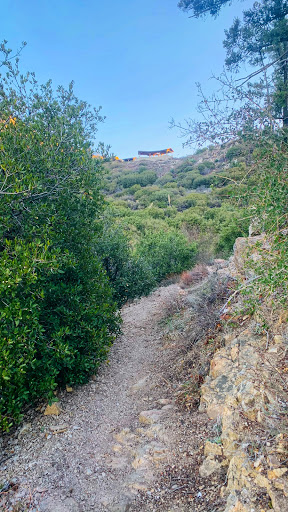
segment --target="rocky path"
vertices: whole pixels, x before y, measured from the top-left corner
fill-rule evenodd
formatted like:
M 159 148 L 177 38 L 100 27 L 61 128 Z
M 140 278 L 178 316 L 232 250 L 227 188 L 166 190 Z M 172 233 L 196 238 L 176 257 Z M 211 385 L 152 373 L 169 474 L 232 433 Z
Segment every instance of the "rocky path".
M 18 512 L 115 512 L 157 510 L 176 512 L 191 510 L 217 510 L 214 495 L 220 481 L 199 481 L 197 464 L 201 463 L 203 443 L 209 436 L 212 426 L 207 424 L 206 415 L 179 411 L 173 400 L 173 385 L 166 378 L 167 368 L 173 371 L 173 359 L 179 348 L 176 344 L 164 345 L 159 322 L 183 292 L 176 283 L 159 289 L 149 296 L 123 308 L 123 334 L 112 347 L 109 362 L 105 364 L 95 379 L 83 387 L 60 396 L 61 415 L 57 416 L 47 416 L 39 415 L 10 438 L 5 454 L 11 456 L 0 465 L 0 510 Z M 214 503 L 213 508 L 209 504 L 212 499 Z

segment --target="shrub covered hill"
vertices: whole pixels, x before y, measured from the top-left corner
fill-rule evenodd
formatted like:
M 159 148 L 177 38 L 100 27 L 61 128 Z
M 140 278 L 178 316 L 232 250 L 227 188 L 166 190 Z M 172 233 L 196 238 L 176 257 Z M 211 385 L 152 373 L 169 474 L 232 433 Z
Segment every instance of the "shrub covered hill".
M 105 162 L 104 191 L 114 217 L 128 236 L 133 247 L 143 244 L 143 238 L 151 241 L 151 250 L 160 232 L 172 237 L 177 234 L 195 245 L 195 258 L 199 261 L 208 263 L 215 257 L 227 257 L 231 253 L 235 239 L 246 234 L 249 223 L 241 207 L 245 204 L 245 198 L 247 187 L 247 170 L 251 164 L 251 151 L 247 150 L 244 144 L 237 142 L 198 150 L 195 154 L 179 159 L 166 155 L 162 157 L 141 158 L 130 162 L 112 161 Z M 171 259 L 171 248 L 167 247 L 168 255 Z M 179 270 L 171 268 L 171 272 Z

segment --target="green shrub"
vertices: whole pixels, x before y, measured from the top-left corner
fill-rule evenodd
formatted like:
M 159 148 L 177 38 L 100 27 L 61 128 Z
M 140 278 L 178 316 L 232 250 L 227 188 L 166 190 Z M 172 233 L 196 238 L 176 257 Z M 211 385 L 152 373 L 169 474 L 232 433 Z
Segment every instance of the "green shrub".
M 203 206 L 207 204 L 207 199 L 205 195 L 194 192 L 195 193 L 191 192 L 193 193 L 188 194 L 183 197 L 177 199 L 176 206 L 178 210 L 178 211 L 182 211 L 192 207 L 194 207 L 198 205 L 202 205 Z
M 232 219 L 230 224 L 223 226 L 219 234 L 219 237 L 215 249 L 217 257 L 227 258 L 231 255 L 236 238 L 247 235 L 247 233 L 234 221 Z
M 139 190 L 141 190 L 141 186 L 140 184 L 136 184 L 132 186 L 126 191 L 130 194 L 132 195 L 136 194 L 134 193 L 137 192 Z
M 226 153 L 225 158 L 229 161 L 231 161 L 238 158 L 238 157 L 242 156 L 244 152 L 242 147 L 237 145 L 228 149 Z
M 208 175 L 204 176 L 200 176 L 193 181 L 193 189 L 195 189 L 199 187 L 203 187 L 208 188 L 212 185 L 215 179 L 215 177 L 211 175 Z
M 162 186 L 164 187 L 162 188 L 167 189 L 177 189 L 178 187 L 177 183 L 175 182 L 168 182 Z
M 288 239 L 287 235 L 288 229 L 288 215 L 287 196 L 288 192 L 287 163 L 288 146 L 287 141 L 287 130 L 282 133 L 277 134 L 272 138 L 270 134 L 262 142 L 254 152 L 254 158 L 256 162 L 252 186 L 249 187 L 248 196 L 252 218 L 258 220 L 261 230 L 266 233 L 270 245 L 258 243 L 259 258 L 250 258 L 248 262 L 258 279 L 251 283 L 254 305 L 258 305 L 259 295 L 269 298 L 269 307 L 279 309 L 279 305 L 287 309 L 288 293 Z
M 74 96 L 72 83 L 67 91 L 61 87 L 53 94 L 51 82 L 39 87 L 32 76 L 21 75 L 16 64 L 9 60 L 10 52 L 2 46 L 3 59 L 2 66 L 8 68 L 8 73 L 0 77 L 3 88 L 0 103 L 0 153 L 2 173 L 1 177 L 0 234 L 0 298 L 1 302 L 0 347 L 0 428 L 8 430 L 14 422 L 20 421 L 25 406 L 44 398 L 52 398 L 55 387 L 69 383 L 83 383 L 95 371 L 119 329 L 119 320 L 108 279 L 95 250 L 102 228 L 103 199 L 99 191 L 102 171 L 99 163 L 92 159 L 90 140 L 94 138 L 97 124 L 102 121 L 98 110 L 94 110 Z
M 157 180 L 157 176 L 155 172 L 153 171 L 143 171 L 145 172 L 137 173 L 133 173 L 125 175 L 124 175 L 119 179 L 120 183 L 124 188 L 128 188 L 133 186 L 137 184 L 143 187 L 148 186 L 146 185 L 151 185 Z
M 194 182 L 199 176 L 199 172 L 195 170 L 187 172 L 185 175 L 182 175 L 181 173 L 181 177 L 179 177 L 178 183 L 182 185 L 185 188 L 189 190 L 190 189 L 194 188 Z
M 164 174 L 163 176 L 157 179 L 156 184 L 160 186 L 163 186 L 168 183 L 173 182 L 173 176 L 171 172 Z
M 161 231 L 154 233 L 149 232 L 144 235 L 140 241 L 136 250 L 136 254 L 144 258 L 152 268 L 157 282 L 159 282 L 169 274 L 178 273 L 193 266 L 196 258 L 196 245 L 193 243 L 189 243 L 183 234 L 173 230 L 167 232 Z
M 144 258 L 138 257 L 133 254 L 132 249 L 127 237 L 124 232 L 123 228 L 114 225 L 111 219 L 106 225 L 102 235 L 99 239 L 97 245 L 97 253 L 101 259 L 110 281 L 113 291 L 113 297 L 117 302 L 118 306 L 120 306 L 130 299 L 149 293 L 155 284 L 155 279 L 151 268 Z
M 201 175 L 205 175 L 212 171 L 211 170 L 215 169 L 215 163 L 210 161 L 206 161 L 202 163 L 200 163 L 197 167 L 197 168 Z

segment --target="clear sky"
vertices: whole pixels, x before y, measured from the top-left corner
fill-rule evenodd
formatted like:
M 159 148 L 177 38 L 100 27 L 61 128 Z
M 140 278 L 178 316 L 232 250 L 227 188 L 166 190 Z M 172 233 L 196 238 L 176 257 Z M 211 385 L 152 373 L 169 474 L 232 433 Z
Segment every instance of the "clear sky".
M 138 150 L 151 150 L 172 147 L 177 157 L 189 153 L 188 149 L 182 149 L 182 141 L 177 130 L 169 129 L 169 121 L 172 117 L 179 121 L 194 115 L 197 103 L 195 82 L 201 82 L 206 90 L 212 90 L 211 74 L 221 72 L 225 56 L 222 44 L 225 28 L 229 28 L 235 16 L 240 15 L 242 10 L 250 6 L 251 0 L 237 1 L 223 9 L 221 14 L 216 20 L 209 17 L 204 20 L 191 19 L 177 7 L 177 0 L 128 0 L 124 1 L 110 0 L 106 2 L 95 0 L 0 0 L 0 40 L 6 39 L 13 50 L 19 47 L 24 39 L 28 44 L 21 57 L 24 69 L 34 71 L 41 83 L 52 77 L 54 86 L 61 84 L 66 85 L 74 79 L 76 95 L 97 107 L 101 104 L 106 120 L 99 128 L 99 140 L 111 145 L 113 153 L 122 158 L 136 156 Z

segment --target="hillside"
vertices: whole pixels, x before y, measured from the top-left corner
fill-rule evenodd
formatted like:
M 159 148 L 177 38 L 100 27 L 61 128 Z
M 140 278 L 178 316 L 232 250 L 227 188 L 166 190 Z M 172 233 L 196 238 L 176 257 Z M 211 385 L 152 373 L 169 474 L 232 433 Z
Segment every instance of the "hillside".
M 252 156 L 243 144 L 236 143 L 218 147 L 212 147 L 198 151 L 193 155 L 178 159 L 170 156 L 143 158 L 130 162 L 106 162 L 103 188 L 107 199 L 113 210 L 113 214 L 129 233 L 134 246 L 145 230 L 155 231 L 174 229 L 180 230 L 187 239 L 197 243 L 199 260 L 208 262 L 215 257 L 225 257 L 230 254 L 236 237 L 247 233 L 248 222 L 240 218 L 241 204 L 237 199 L 245 187 L 242 183 Z

